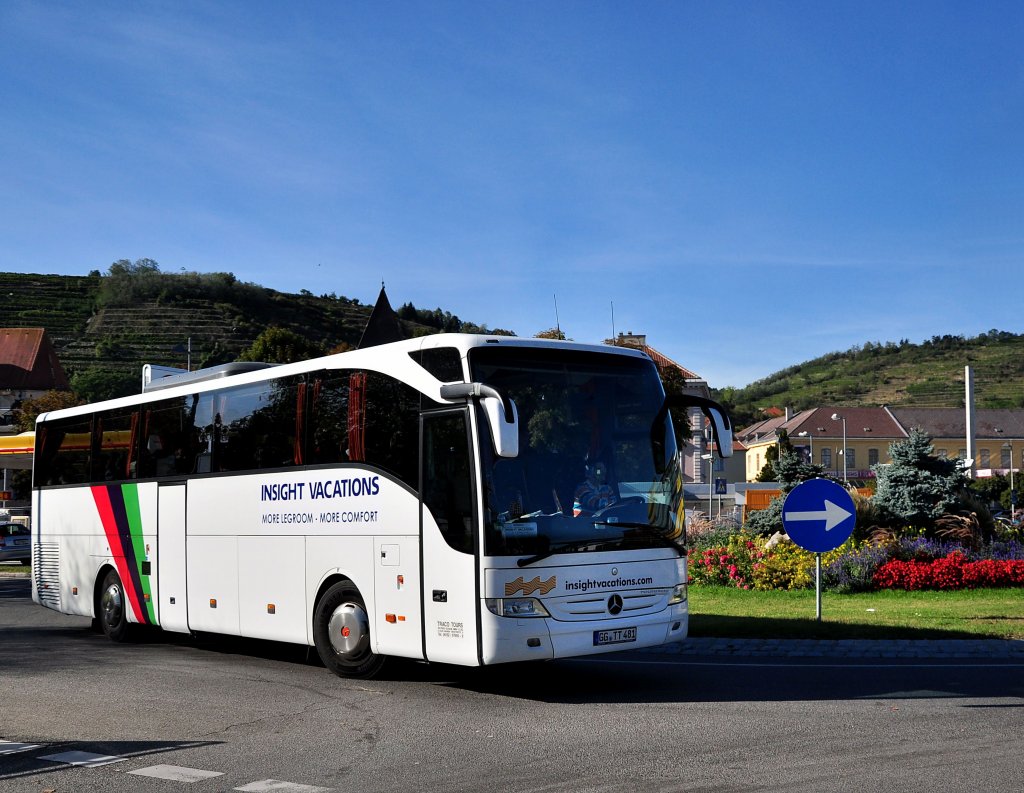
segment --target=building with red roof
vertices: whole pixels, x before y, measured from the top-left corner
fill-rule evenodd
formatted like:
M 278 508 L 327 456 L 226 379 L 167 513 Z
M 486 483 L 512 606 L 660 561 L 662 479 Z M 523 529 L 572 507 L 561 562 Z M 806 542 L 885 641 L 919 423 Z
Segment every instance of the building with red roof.
M 37 397 L 51 390 L 69 390 L 69 382 L 44 328 L 0 328 L 0 432 L 13 432 L 11 409 L 19 405 L 22 400 Z

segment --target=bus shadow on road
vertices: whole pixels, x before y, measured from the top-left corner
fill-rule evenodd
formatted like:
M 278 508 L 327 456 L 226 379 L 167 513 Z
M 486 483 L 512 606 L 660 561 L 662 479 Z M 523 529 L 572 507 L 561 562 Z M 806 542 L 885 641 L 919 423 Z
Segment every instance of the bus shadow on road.
M 423 674 L 435 676 L 435 684 L 487 694 L 551 704 L 585 705 L 715 703 L 929 699 L 1011 698 L 1013 707 L 1024 707 L 1024 680 L 1019 663 L 1001 663 L 964 659 L 921 663 L 883 659 L 855 662 L 841 659 L 757 658 L 700 658 L 639 653 L 597 656 L 533 664 L 515 664 L 482 668 L 431 667 Z

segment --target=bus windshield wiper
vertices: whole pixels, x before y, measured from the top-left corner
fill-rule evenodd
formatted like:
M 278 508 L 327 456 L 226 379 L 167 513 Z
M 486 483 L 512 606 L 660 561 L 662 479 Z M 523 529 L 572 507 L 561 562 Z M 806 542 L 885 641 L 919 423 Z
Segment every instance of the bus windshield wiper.
M 590 538 L 592 539 L 570 541 L 559 543 L 551 546 L 547 550 L 528 557 L 517 560 L 517 566 L 522 567 L 527 566 L 559 553 L 568 551 L 569 552 L 580 550 L 590 545 L 605 545 L 611 542 L 618 543 L 619 539 L 613 540 L 609 540 L 605 538 Z
M 623 521 L 616 521 L 612 522 L 602 521 L 594 521 L 595 525 L 615 526 L 630 529 L 640 529 L 645 530 L 644 536 L 650 539 L 658 541 L 669 547 L 676 549 L 681 555 L 685 555 L 686 551 L 685 545 L 679 543 L 675 540 L 662 534 L 657 527 L 647 523 Z

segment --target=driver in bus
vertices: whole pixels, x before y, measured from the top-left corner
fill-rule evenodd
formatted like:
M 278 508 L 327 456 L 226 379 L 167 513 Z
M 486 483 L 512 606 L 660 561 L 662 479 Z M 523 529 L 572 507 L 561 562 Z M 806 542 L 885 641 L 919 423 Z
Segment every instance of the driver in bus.
M 574 493 L 573 516 L 578 517 L 584 512 L 592 513 L 612 505 L 618 500 L 615 490 L 607 481 L 608 477 L 607 465 L 602 460 L 597 460 L 586 466 L 586 477 L 583 482 L 578 485 Z

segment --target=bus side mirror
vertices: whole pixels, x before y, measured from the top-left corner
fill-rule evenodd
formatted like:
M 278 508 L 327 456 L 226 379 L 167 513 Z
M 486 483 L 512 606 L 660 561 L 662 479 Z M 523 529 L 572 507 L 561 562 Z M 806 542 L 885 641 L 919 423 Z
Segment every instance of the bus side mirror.
M 445 384 L 440 387 L 440 395 L 446 400 L 480 398 L 493 441 L 495 454 L 500 457 L 511 458 L 517 457 L 519 453 L 519 435 L 518 412 L 514 403 L 507 395 L 488 385 L 474 382 Z
M 508 404 L 511 408 L 511 420 L 507 415 L 501 399 L 487 396 L 483 398 L 481 402 L 488 424 L 493 441 L 495 454 L 502 458 L 516 458 L 519 453 L 519 435 L 518 412 L 515 404 L 512 400 L 508 400 Z
M 710 422 L 720 457 L 731 457 L 733 452 L 733 432 L 731 420 L 723 406 L 709 399 L 693 395 L 668 395 L 656 419 L 656 423 L 663 418 L 669 407 L 697 407 Z
M 711 422 L 714 434 L 718 444 L 719 457 L 731 457 L 733 452 L 733 433 L 731 423 L 727 414 L 721 408 L 716 406 L 715 408 L 708 408 L 703 411 Z

